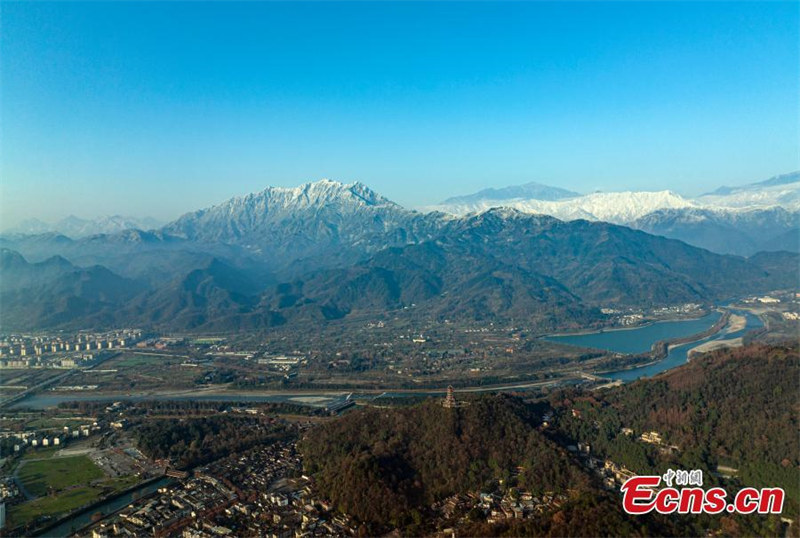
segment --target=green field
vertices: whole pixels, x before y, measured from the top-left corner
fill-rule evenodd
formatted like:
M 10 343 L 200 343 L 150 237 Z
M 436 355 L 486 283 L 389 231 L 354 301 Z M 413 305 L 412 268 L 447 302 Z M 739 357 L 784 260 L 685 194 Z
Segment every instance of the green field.
M 42 450 L 37 455 L 49 457 L 40 461 L 25 461 L 19 472 L 19 479 L 27 490 L 38 498 L 8 508 L 9 528 L 24 525 L 43 516 L 58 516 L 80 508 L 113 492 L 126 489 L 138 483 L 140 478 L 136 476 L 124 476 L 113 479 L 105 477 L 104 473 L 86 456 L 62 457 L 52 457 L 52 450 Z
M 73 486 L 85 485 L 93 481 L 104 477 L 104 473 L 87 456 L 73 456 L 75 457 L 56 458 L 40 461 L 27 461 L 19 471 L 19 477 L 25 488 L 32 494 L 38 496 L 45 496 L 51 491 L 57 492 Z
M 101 494 L 103 490 L 97 487 L 81 486 L 70 490 L 56 496 L 39 498 L 34 500 L 10 507 L 8 515 L 8 526 L 12 528 L 29 522 L 41 516 L 47 515 L 52 516 L 74 510 L 97 499 Z
M 42 516 L 56 516 L 73 511 L 97 500 L 104 496 L 116 491 L 124 490 L 137 484 L 140 480 L 137 476 L 126 476 L 113 479 L 108 479 L 92 486 L 81 485 L 61 492 L 53 496 L 42 497 L 23 503 L 8 508 L 9 528 L 26 524 Z

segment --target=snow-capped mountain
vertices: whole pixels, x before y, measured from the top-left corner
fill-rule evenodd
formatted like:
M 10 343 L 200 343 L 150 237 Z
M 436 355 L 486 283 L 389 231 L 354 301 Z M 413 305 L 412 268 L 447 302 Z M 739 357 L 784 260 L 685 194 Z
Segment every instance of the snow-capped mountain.
M 670 191 L 644 192 L 598 192 L 581 196 L 564 189 L 528 184 L 516 188 L 488 189 L 470 196 L 453 198 L 422 213 L 406 209 L 359 183 L 345 184 L 327 179 L 292 188 L 270 187 L 263 191 L 233 198 L 215 206 L 191 212 L 156 230 L 156 222 L 118 217 L 88 221 L 72 217 L 53 225 L 34 220 L 14 230 L 17 234 L 0 237 L 0 245 L 17 250 L 36 262 L 55 252 L 81 264 L 101 263 L 121 272 L 127 277 L 139 278 L 143 275 L 131 270 L 130 253 L 148 251 L 155 260 L 168 251 L 188 264 L 207 254 L 248 261 L 263 270 L 265 278 L 280 278 L 317 267 L 346 266 L 385 248 L 416 244 L 436 237 L 460 216 L 502 207 L 528 214 L 548 215 L 564 221 L 585 220 L 619 224 L 676 239 L 720 253 L 749 255 L 761 250 L 798 250 L 800 231 L 800 211 L 795 205 L 800 187 L 800 172 L 741 187 L 720 189 L 692 200 Z M 748 207 L 746 199 L 785 204 L 789 207 Z M 538 196 L 557 199 L 539 199 L 521 196 Z M 154 229 L 147 233 L 137 229 Z
M 486 189 L 474 194 L 449 198 L 440 204 L 425 208 L 456 215 L 480 212 L 495 207 L 510 207 L 525 212 L 546 214 L 565 220 L 585 219 L 590 220 L 599 220 L 620 224 L 628 224 L 654 211 L 690 208 L 697 209 L 749 210 L 779 207 L 792 211 L 800 210 L 800 171 L 737 187 L 721 187 L 713 192 L 691 199 L 668 190 L 652 192 L 647 191 L 599 192 L 583 195 L 557 188 L 534 184 L 496 189 Z
M 523 212 L 545 214 L 564 220 L 572 220 L 583 219 L 597 221 L 604 221 L 617 224 L 627 224 L 647 214 L 660 209 L 673 209 L 699 207 L 696 203 L 670 191 L 644 192 L 627 191 L 623 192 L 596 193 L 557 200 L 542 200 L 530 198 L 490 199 L 475 200 L 467 203 L 444 203 L 427 209 L 458 215 L 482 212 L 495 207 L 509 207 Z
M 22 221 L 16 226 L 5 229 L 3 233 L 16 234 L 33 235 L 46 233 L 54 231 L 54 226 L 36 218 L 30 218 Z
M 795 284 L 796 255 L 783 252 L 748 259 L 718 254 L 623 226 L 583 220 L 566 221 L 504 207 L 462 217 L 406 210 L 359 183 L 346 184 L 325 180 L 292 188 L 270 188 L 185 215 L 160 229 L 149 232 L 130 230 L 75 240 L 52 234 L 0 237 L 0 271 L 5 322 L 20 330 L 42 327 L 105 325 L 159 327 L 171 330 L 245 330 L 292 324 L 301 327 L 365 314 L 431 316 L 437 319 L 494 320 L 527 319 L 540 330 L 577 326 L 597 319 L 597 307 L 613 304 L 647 307 L 655 305 L 710 301 L 733 295 L 770 290 Z M 598 209 L 625 205 L 686 204 L 686 200 L 668 192 L 595 194 L 585 197 L 584 211 L 596 218 L 608 215 Z M 681 207 L 669 210 L 694 215 L 699 223 L 710 219 L 696 208 Z M 632 218 L 638 208 L 630 206 L 624 218 Z
M 698 197 L 697 201 L 705 206 L 739 209 L 746 209 L 780 207 L 791 210 L 800 210 L 800 171 L 773 177 L 765 181 L 737 187 L 722 187 L 710 193 Z
M 661 209 L 632 222 L 631 226 L 651 233 L 681 240 L 716 252 L 746 255 L 751 255 L 759 251 L 771 251 L 784 250 L 794 252 L 800 251 L 800 171 L 773 177 L 767 180 L 738 187 L 723 187 L 694 199 L 699 207 L 690 209 L 674 210 Z
M 94 219 L 84 219 L 71 215 L 52 224 L 33 218 L 24 220 L 18 225 L 5 231 L 5 233 L 24 234 L 29 235 L 33 234 L 56 233 L 75 239 L 98 234 L 110 234 L 132 229 L 149 230 L 162 226 L 163 222 L 147 217 L 140 218 L 116 215 L 101 217 Z
M 472 195 L 451 198 L 438 205 L 427 208 L 455 215 L 478 213 L 494 207 L 506 207 L 529 213 L 545 214 L 567 221 L 581 219 L 626 225 L 654 234 L 676 239 L 720 253 L 750 255 L 761 250 L 800 250 L 800 171 L 737 187 L 722 187 L 712 192 L 693 199 L 684 197 L 671 191 L 594 193 L 553 199 L 537 198 L 535 194 L 524 196 L 524 186 L 518 188 L 488 189 Z
M 405 209 L 358 182 L 349 184 L 324 179 L 292 188 L 270 187 L 260 192 L 234 198 L 215 206 L 186 214 L 161 229 L 165 234 L 195 241 L 224 243 L 243 247 L 256 254 L 269 253 L 279 267 L 281 256 L 287 260 L 318 259 L 321 255 L 332 259 L 340 257 L 349 261 L 366 253 L 390 246 L 411 243 L 427 238 L 441 226 L 442 218 L 436 215 L 425 215 Z

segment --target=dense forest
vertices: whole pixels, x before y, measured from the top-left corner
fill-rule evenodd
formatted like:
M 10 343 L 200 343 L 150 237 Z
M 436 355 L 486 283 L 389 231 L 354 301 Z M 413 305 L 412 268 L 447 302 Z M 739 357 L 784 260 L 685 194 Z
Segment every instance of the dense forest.
M 690 522 L 656 514 L 634 517 L 623 513 L 617 494 L 600 489 L 595 478 L 588 474 L 567 451 L 540 432 L 541 405 L 524 401 L 520 398 L 502 394 L 469 399 L 466 406 L 453 409 L 443 408 L 439 400 L 430 400 L 408 408 L 359 410 L 311 431 L 300 445 L 307 471 L 314 473 L 320 493 L 331 499 L 337 507 L 363 523 L 359 531 L 373 536 L 397 527 L 406 535 L 425 535 L 437 531 L 431 524 L 430 505 L 454 494 L 496 490 L 498 485 L 539 495 L 546 493 L 563 494 L 567 500 L 562 505 L 525 519 L 489 524 L 481 516 L 472 517 L 474 510 L 460 523 L 459 534 L 467 536 L 509 535 L 514 536 L 691 535 L 697 532 Z
M 568 501 L 535 517 L 492 524 L 479 517 L 461 523 L 459 533 L 467 535 L 552 536 L 647 535 L 703 535 L 710 532 L 730 536 L 780 535 L 785 532 L 778 516 L 745 515 L 693 516 L 664 515 L 630 516 L 622 512 L 618 493 L 601 489 L 596 477 L 563 447 L 579 442 L 590 443 L 592 457 L 612 460 L 640 474 L 663 472 L 667 469 L 704 469 L 704 485 L 721 484 L 732 494 L 743 485 L 784 487 L 788 493 L 784 516 L 796 519 L 800 458 L 798 454 L 797 387 L 800 371 L 796 346 L 754 346 L 702 355 L 687 365 L 653 379 L 597 392 L 573 388 L 555 391 L 547 401 L 531 402 L 509 395 L 475 396 L 456 409 L 443 408 L 438 399 L 403 408 L 358 410 L 312 430 L 300 445 L 307 471 L 314 474 L 320 493 L 332 500 L 339 509 L 357 518 L 372 535 L 395 527 L 415 535 L 435 530 L 423 527 L 430 505 L 453 494 L 492 490 L 503 483 L 535 493 L 558 492 L 567 495 Z M 664 436 L 663 446 L 644 443 L 637 436 L 653 429 Z M 556 412 L 555 427 L 541 429 L 541 417 L 549 406 Z M 623 428 L 632 428 L 636 435 L 624 435 Z M 724 467 L 727 477 L 718 473 L 718 466 Z
M 535 419 L 529 406 L 514 397 L 500 395 L 472 400 L 468 406 L 451 409 L 443 408 L 439 401 L 433 400 L 409 408 L 393 409 L 371 409 L 350 413 L 341 419 L 315 429 L 300 445 L 307 469 L 315 474 L 321 491 L 335 502 L 339 509 L 365 522 L 402 525 L 412 511 L 452 494 L 481 488 L 492 481 L 507 479 L 518 465 L 525 469 L 519 478 L 520 485 L 535 491 L 579 488 L 588 484 L 587 476 L 567 457 L 566 452 L 540 434 L 534 427 Z
M 290 437 L 294 433 L 292 429 L 281 422 L 268 421 L 258 418 L 238 417 L 227 415 L 188 419 L 164 419 L 148 420 L 134 427 L 134 433 L 138 447 L 148 456 L 154 459 L 169 459 L 176 468 L 189 468 L 206 463 L 255 446 Z
M 788 503 L 783 513 L 794 520 L 800 505 L 800 453 L 798 413 L 800 409 L 800 356 L 797 343 L 768 346 L 756 344 L 736 349 L 721 350 L 696 357 L 689 364 L 653 378 L 602 391 L 563 390 L 551 395 L 551 402 L 559 413 L 558 430 L 566 442 L 586 441 L 598 457 L 606 457 L 638 473 L 663 472 L 668 468 L 703 469 L 705 483 L 723 483 L 731 492 L 744 485 L 762 487 L 776 486 L 785 488 Z M 656 446 L 641 442 L 637 437 L 648 430 L 661 433 L 664 446 Z M 634 436 L 622 434 L 622 427 L 634 429 Z M 670 451 L 660 450 L 666 446 L 676 447 Z M 571 409 L 579 410 L 578 416 L 572 416 Z

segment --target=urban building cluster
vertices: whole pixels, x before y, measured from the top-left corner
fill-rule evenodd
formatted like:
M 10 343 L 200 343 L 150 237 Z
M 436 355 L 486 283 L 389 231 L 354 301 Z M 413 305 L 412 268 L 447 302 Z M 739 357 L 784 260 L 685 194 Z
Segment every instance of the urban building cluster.
M 8 500 L 14 500 L 20 495 L 20 491 L 13 476 L 4 476 L 0 478 L 0 502 L 4 503 Z
M 634 326 L 642 323 L 647 320 L 671 319 L 677 316 L 682 316 L 696 314 L 702 311 L 703 305 L 696 303 L 685 303 L 681 304 L 655 308 L 649 310 L 621 309 L 614 307 L 605 307 L 600 309 L 602 314 L 611 317 L 610 321 L 614 324 L 622 326 Z
M 550 491 L 538 494 L 519 488 L 508 488 L 490 492 L 476 492 L 454 495 L 432 505 L 433 512 L 443 521 L 450 521 L 457 525 L 477 515 L 491 524 L 498 523 L 505 520 L 533 518 L 561 505 L 567 501 L 567 496 Z M 519 468 L 517 473 L 523 470 Z
M 143 333 L 137 329 L 123 329 L 102 333 L 90 333 L 82 332 L 72 335 L 11 335 L 0 338 L 0 368 L 26 368 L 40 366 L 70 368 L 78 367 L 89 363 L 97 352 L 125 348 L 141 339 Z
M 72 427 L 64 426 L 62 430 L 58 431 L 51 429 L 40 430 L 12 431 L 0 431 L 0 438 L 7 440 L 7 444 L 11 446 L 14 453 L 24 452 L 27 448 L 44 448 L 64 446 L 70 441 L 88 437 L 102 431 L 102 426 L 96 422 L 88 424 L 84 424 Z
M 779 310 L 792 307 L 796 308 L 800 299 L 800 292 L 784 290 L 782 291 L 774 291 L 767 295 L 754 295 L 741 298 L 738 302 L 743 305 L 754 307 L 773 307 Z
M 181 536 L 185 538 L 207 538 L 225 536 L 311 537 L 337 535 L 355 535 L 355 528 L 347 516 L 333 513 L 331 503 L 316 496 L 310 479 L 302 474 L 302 463 L 294 441 L 282 441 L 224 458 L 204 467 L 196 469 L 193 474 L 163 487 L 153 494 L 134 503 L 115 515 L 95 523 L 80 534 L 94 538 L 125 536 Z
M 174 485 L 160 488 L 156 495 L 131 505 L 120 512 L 107 522 L 100 523 L 91 529 L 91 537 L 109 536 L 172 536 L 196 520 L 208 517 L 230 505 L 235 498 L 234 491 L 212 477 L 203 474 Z M 214 531 L 216 535 L 231 534 L 226 528 L 224 532 Z

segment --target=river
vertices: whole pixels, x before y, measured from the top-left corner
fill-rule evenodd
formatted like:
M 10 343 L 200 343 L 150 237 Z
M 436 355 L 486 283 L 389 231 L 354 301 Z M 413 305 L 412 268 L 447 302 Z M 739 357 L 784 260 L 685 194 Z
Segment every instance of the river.
M 108 515 L 122 509 L 130 504 L 135 500 L 154 492 L 159 488 L 169 483 L 173 480 L 165 477 L 135 488 L 119 496 L 107 501 L 103 502 L 88 510 L 77 514 L 67 519 L 56 526 L 37 535 L 40 536 L 58 538 L 65 538 L 92 522 L 92 517 L 96 514 Z
M 325 393 L 318 396 L 310 396 L 306 394 L 280 394 L 260 395 L 256 393 L 250 394 L 241 392 L 237 393 L 213 393 L 155 394 L 135 395 L 126 393 L 108 394 L 98 394 L 86 393 L 82 394 L 70 393 L 41 393 L 30 396 L 12 405 L 11 408 L 25 408 L 41 410 L 58 406 L 61 402 L 82 401 L 133 401 L 166 400 L 219 401 L 238 403 L 283 402 L 302 404 L 317 407 L 322 407 L 346 391 L 331 391 L 330 395 Z
M 712 327 L 721 317 L 720 312 L 713 312 L 703 317 L 689 320 L 669 321 L 656 322 L 642 327 L 627 329 L 615 329 L 579 334 L 547 337 L 549 341 L 581 347 L 599 349 L 626 354 L 638 354 L 650 351 L 653 343 L 664 340 L 685 337 L 704 332 Z
M 647 352 L 656 341 L 681 338 L 704 332 L 713 326 L 719 319 L 721 314 L 715 312 L 706 316 L 692 320 L 659 322 L 641 328 L 598 332 L 585 334 L 549 337 L 548 340 L 582 347 L 601 349 L 619 353 L 634 354 Z M 739 338 L 749 331 L 763 326 L 761 320 L 756 316 L 748 312 L 732 311 L 733 314 L 745 317 L 746 322 L 745 327 L 737 331 L 729 332 L 727 326 L 719 332 L 698 341 L 671 347 L 666 357 L 658 362 L 637 368 L 601 374 L 602 377 L 628 382 L 644 377 L 650 377 L 686 363 L 688 359 L 688 352 L 696 346 L 710 341 Z

